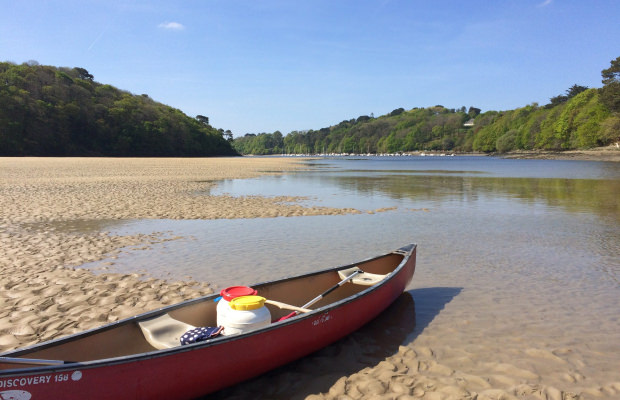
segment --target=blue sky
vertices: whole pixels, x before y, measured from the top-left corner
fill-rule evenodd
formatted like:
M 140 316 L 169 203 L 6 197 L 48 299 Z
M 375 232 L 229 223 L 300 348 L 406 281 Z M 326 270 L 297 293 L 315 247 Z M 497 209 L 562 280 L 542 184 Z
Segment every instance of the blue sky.
M 0 0 L 0 60 L 21 63 L 32 59 L 46 65 L 86 68 L 98 80 L 139 95 L 144 93 L 191 116 L 206 115 L 214 127 L 232 130 L 235 136 L 251 133 L 319 129 L 362 115 L 383 115 L 397 108 L 427 107 L 439 104 L 452 108 L 475 106 L 485 111 L 510 109 L 536 102 L 544 104 L 574 84 L 600 88 L 601 73 L 620 52 L 620 0 L 408 1 L 321 0 L 311 1 L 167 0 L 163 1 L 71 0 Z

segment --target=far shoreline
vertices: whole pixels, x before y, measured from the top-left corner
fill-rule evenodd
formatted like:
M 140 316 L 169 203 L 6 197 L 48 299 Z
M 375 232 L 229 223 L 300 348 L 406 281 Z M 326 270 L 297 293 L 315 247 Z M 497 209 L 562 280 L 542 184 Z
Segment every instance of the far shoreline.
M 562 150 L 564 151 L 552 150 L 516 150 L 504 153 L 462 152 L 454 152 L 456 153 L 431 151 L 410 153 L 414 155 L 431 155 L 436 156 L 440 155 L 473 156 L 485 157 L 487 156 L 508 159 L 537 159 L 560 160 L 591 161 L 614 162 L 620 162 L 620 147 L 614 144 L 607 146 L 588 149 Z
M 614 145 L 589 149 L 563 150 L 516 150 L 504 153 L 464 152 L 442 151 L 414 151 L 398 153 L 382 154 L 352 154 L 348 153 L 336 154 L 281 154 L 259 155 L 248 154 L 241 157 L 244 158 L 254 158 L 269 157 L 278 158 L 315 159 L 325 157 L 349 157 L 382 156 L 387 157 L 400 155 L 405 156 L 439 157 L 443 156 L 496 157 L 507 159 L 536 159 L 559 160 L 591 161 L 610 162 L 620 162 L 620 148 Z

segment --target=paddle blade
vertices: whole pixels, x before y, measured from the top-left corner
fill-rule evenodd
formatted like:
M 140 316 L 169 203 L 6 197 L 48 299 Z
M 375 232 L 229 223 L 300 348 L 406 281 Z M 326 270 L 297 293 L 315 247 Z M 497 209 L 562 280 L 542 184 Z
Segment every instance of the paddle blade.
M 297 313 L 295 312 L 291 312 L 291 313 L 278 319 L 277 322 L 278 322 L 288 319 L 297 315 Z

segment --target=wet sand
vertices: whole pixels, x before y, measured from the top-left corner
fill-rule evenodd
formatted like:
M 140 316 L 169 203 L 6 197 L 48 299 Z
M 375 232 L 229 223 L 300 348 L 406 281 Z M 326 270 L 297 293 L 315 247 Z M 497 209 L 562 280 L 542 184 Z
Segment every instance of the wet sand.
M 135 274 L 95 273 L 79 267 L 84 263 L 112 257 L 126 246 L 134 246 L 135 251 L 147 251 L 152 243 L 178 239 L 163 232 L 130 236 L 115 236 L 97 229 L 83 230 L 58 229 L 57 221 L 78 222 L 88 226 L 89 221 L 160 218 L 187 219 L 242 218 L 359 213 L 358 210 L 300 206 L 297 198 L 283 197 L 278 198 L 211 196 L 209 190 L 215 180 L 253 177 L 304 168 L 297 159 L 267 158 L 176 159 L 0 158 L 0 352 L 91 328 L 151 309 L 211 292 L 210 283 L 192 281 L 172 282 Z M 406 293 L 379 324 L 375 324 L 322 351 L 263 377 L 218 393 L 219 398 L 290 398 L 335 399 L 379 398 L 392 399 L 577 399 L 620 398 L 620 379 L 600 385 L 591 385 L 587 375 L 574 372 L 581 362 L 570 354 L 570 349 L 558 349 L 554 352 L 543 351 L 524 342 L 522 351 L 512 361 L 493 357 L 498 348 L 488 347 L 488 360 L 472 359 L 476 344 L 461 342 L 456 324 L 439 330 L 437 321 L 425 329 L 430 333 L 406 345 L 401 345 L 414 326 L 390 325 L 390 321 L 398 320 L 393 313 L 420 311 Z M 557 379 L 542 379 L 550 368 L 557 370 Z M 431 334 L 435 332 L 454 332 L 450 337 Z M 486 326 L 481 331 L 502 328 Z M 459 324 L 468 322 L 458 317 Z M 476 353 L 486 353 L 477 347 Z
M 608 146 L 591 149 L 559 151 L 516 151 L 505 154 L 500 154 L 501 157 L 515 159 L 544 159 L 563 160 L 596 161 L 620 162 L 620 147 L 613 144 Z

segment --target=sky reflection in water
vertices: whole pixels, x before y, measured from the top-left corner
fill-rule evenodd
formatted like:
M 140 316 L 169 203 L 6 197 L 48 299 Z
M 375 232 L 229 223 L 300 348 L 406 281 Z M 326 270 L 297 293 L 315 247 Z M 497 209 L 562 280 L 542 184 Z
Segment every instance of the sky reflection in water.
M 308 205 L 356 208 L 365 212 L 360 215 L 197 221 L 155 220 L 130 222 L 112 233 L 149 233 L 157 231 L 169 231 L 185 239 L 154 245 L 152 251 L 130 251 L 115 261 L 114 268 L 125 271 L 144 270 L 156 275 L 180 278 L 188 275 L 220 285 L 247 283 L 273 279 L 315 269 L 358 260 L 412 242 L 419 243 L 419 258 L 434 271 L 461 267 L 470 273 L 473 265 L 508 272 L 528 267 L 521 260 L 529 256 L 535 268 L 546 264 L 545 270 L 553 270 L 564 254 L 582 249 L 578 257 L 588 259 L 591 269 L 603 271 L 617 283 L 619 270 L 617 255 L 620 248 L 620 167 L 613 163 L 573 162 L 541 160 L 506 160 L 483 157 L 445 157 L 439 158 L 404 157 L 396 159 L 347 160 L 328 159 L 309 162 L 309 171 L 243 180 L 222 181 L 210 194 L 278 196 L 304 196 Z M 583 268 L 561 260 L 563 268 L 574 266 L 573 274 L 582 274 Z M 382 208 L 394 208 L 390 211 L 369 213 Z

